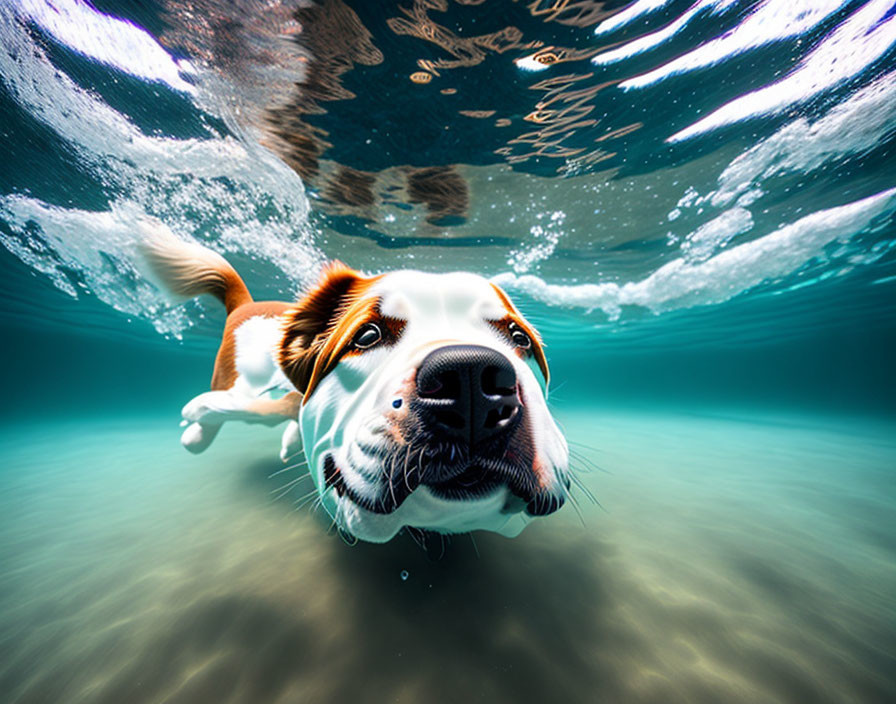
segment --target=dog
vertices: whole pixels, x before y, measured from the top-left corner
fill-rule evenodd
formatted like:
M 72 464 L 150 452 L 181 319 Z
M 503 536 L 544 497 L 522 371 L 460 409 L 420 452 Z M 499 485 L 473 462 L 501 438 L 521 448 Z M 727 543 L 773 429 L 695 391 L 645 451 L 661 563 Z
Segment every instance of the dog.
M 322 505 L 344 534 L 370 542 L 387 542 L 404 527 L 446 533 L 488 530 L 515 537 L 533 517 L 551 514 L 563 505 L 570 489 L 568 446 L 546 404 L 549 371 L 539 335 L 499 287 L 472 273 L 437 274 L 406 270 L 368 276 L 335 261 L 325 266 L 316 285 L 296 302 L 254 301 L 242 278 L 222 256 L 202 246 L 179 239 L 161 223 L 141 224 L 141 252 L 153 279 L 177 297 L 211 294 L 225 305 L 227 317 L 209 391 L 194 397 L 183 409 L 183 445 L 194 454 L 207 449 L 225 422 L 234 420 L 271 425 L 285 423 L 280 454 L 284 461 L 303 450 Z

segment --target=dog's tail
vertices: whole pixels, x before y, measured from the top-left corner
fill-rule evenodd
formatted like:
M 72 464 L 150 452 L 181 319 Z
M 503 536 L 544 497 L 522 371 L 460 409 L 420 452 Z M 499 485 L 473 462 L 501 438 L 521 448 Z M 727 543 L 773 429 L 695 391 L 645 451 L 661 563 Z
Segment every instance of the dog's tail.
M 176 237 L 170 229 L 158 220 L 139 222 L 139 249 L 153 276 L 161 286 L 175 296 L 189 298 L 203 294 L 211 294 L 223 302 L 228 314 L 240 306 L 253 300 L 243 280 L 232 266 L 220 255 L 198 244 L 186 242 Z

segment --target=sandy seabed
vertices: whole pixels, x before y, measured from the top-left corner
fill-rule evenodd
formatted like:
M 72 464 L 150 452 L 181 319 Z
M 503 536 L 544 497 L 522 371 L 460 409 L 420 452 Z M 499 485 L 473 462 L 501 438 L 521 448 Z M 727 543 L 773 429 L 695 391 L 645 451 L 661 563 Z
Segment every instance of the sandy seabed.
M 279 471 L 277 431 L 247 427 L 227 427 L 210 450 L 197 458 L 180 449 L 176 422 L 155 417 L 90 418 L 6 424 L 0 441 L 0 701 L 17 703 L 142 702 L 896 702 L 896 424 L 882 420 L 730 418 L 568 408 L 558 411 L 578 456 L 603 468 L 581 475 L 602 506 L 579 496 L 581 518 L 572 507 L 536 522 L 514 541 L 485 534 L 431 540 L 425 551 L 404 535 L 384 546 L 344 543 L 321 515 L 293 505 L 311 489 L 307 478 L 287 487 L 303 470 Z

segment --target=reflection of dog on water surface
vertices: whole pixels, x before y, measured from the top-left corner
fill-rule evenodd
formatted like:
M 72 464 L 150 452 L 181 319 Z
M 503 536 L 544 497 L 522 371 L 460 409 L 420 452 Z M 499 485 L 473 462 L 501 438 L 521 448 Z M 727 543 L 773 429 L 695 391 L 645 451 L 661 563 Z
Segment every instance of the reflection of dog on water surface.
M 568 449 L 545 403 L 548 369 L 538 334 L 497 286 L 470 273 L 431 274 L 405 270 L 368 277 L 335 261 L 326 267 L 317 285 L 296 303 L 254 301 L 239 274 L 217 253 L 180 240 L 161 223 L 141 223 L 143 252 L 155 276 L 172 292 L 183 297 L 211 293 L 225 305 L 228 315 L 210 390 L 185 405 L 183 444 L 194 453 L 206 449 L 227 420 L 277 425 L 286 421 L 281 454 L 284 461 L 303 449 L 322 504 L 343 531 L 367 541 L 386 542 L 405 526 L 448 533 L 485 529 L 511 536 L 518 534 L 532 517 L 552 513 L 564 503 L 569 488 Z
M 593 98 L 607 84 L 598 82 L 587 60 L 601 49 L 580 30 L 594 26 L 620 9 L 584 0 L 556 3 L 447 3 L 419 0 L 397 3 L 278 0 L 166 0 L 164 43 L 202 63 L 224 81 L 212 86 L 216 104 L 229 103 L 241 124 L 256 127 L 260 141 L 291 167 L 316 196 L 316 208 L 332 214 L 382 223 L 381 206 L 420 207 L 429 233 L 448 234 L 444 227 L 463 223 L 472 203 L 466 165 L 508 164 L 546 174 L 566 173 L 571 158 L 580 166 L 598 163 L 613 153 L 603 149 L 612 129 L 604 133 L 597 148 L 591 130 L 597 123 Z M 517 69 L 528 65 L 563 68 L 550 75 Z

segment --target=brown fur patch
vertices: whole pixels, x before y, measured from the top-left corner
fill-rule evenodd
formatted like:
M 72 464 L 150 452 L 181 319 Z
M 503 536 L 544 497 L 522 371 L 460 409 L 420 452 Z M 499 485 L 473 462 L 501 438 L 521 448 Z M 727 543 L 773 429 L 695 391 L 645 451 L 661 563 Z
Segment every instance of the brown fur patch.
M 364 295 L 381 276 L 366 277 L 335 260 L 325 268 L 317 285 L 284 316 L 284 332 L 279 355 L 280 366 L 306 400 L 321 381 L 345 355 L 363 354 L 363 350 L 352 350 L 351 344 L 355 334 L 362 325 L 368 322 L 377 322 L 383 333 L 383 343 L 388 344 L 397 340 L 404 328 L 404 321 L 380 315 L 378 298 Z
M 515 323 L 528 335 L 532 342 L 532 352 L 547 384 L 550 378 L 549 369 L 543 349 L 543 343 L 538 332 L 522 315 L 513 304 L 505 292 L 499 287 L 492 283 L 492 287 L 501 300 L 503 305 L 508 312 L 508 316 L 498 321 L 491 321 L 494 326 L 509 336 L 508 328 L 511 323 Z
M 268 416 L 275 418 L 282 417 L 293 420 L 297 418 L 302 400 L 302 395 L 297 392 L 291 392 L 278 399 L 270 399 L 260 398 L 250 403 L 246 408 L 249 411 L 259 415 Z
M 236 361 L 236 344 L 235 331 L 243 323 L 250 318 L 257 317 L 277 318 L 283 315 L 291 308 L 292 304 L 276 301 L 264 301 L 243 304 L 228 315 L 222 337 L 222 342 L 217 354 L 211 385 L 211 390 L 224 390 L 232 388 L 237 378 Z
M 327 334 L 322 346 L 316 354 L 313 368 L 305 391 L 305 395 L 310 395 L 322 378 L 334 368 L 340 359 L 347 350 L 357 330 L 365 323 L 376 319 L 379 300 L 375 298 L 367 298 L 359 297 L 346 307 Z
M 551 476 L 536 453 L 532 467 L 533 473 L 536 479 L 538 486 L 541 490 L 547 490 L 551 483 Z
M 306 398 L 332 365 L 319 366 L 318 361 L 324 349 L 328 349 L 327 357 L 332 363 L 333 345 L 327 345 L 328 341 L 339 329 L 341 320 L 379 277 L 367 277 L 335 260 L 325 267 L 316 286 L 284 314 L 283 336 L 279 352 L 279 362 L 284 372 L 294 385 Z

